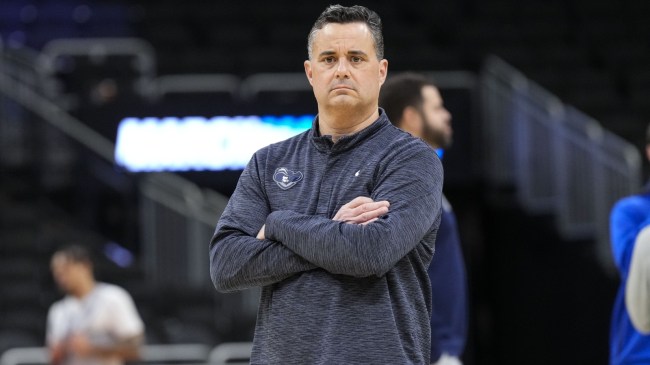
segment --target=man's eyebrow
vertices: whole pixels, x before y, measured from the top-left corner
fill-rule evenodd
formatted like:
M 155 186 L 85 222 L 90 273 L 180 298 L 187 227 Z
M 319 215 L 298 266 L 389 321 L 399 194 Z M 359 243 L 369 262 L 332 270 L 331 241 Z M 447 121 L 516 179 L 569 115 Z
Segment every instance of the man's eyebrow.
M 362 56 L 367 57 L 367 54 L 364 52 L 360 50 L 351 50 L 347 52 L 347 56 L 348 55 Z M 328 51 L 324 51 L 319 54 L 319 57 L 330 56 L 338 54 L 336 52 L 331 50 L 326 50 Z
M 335 51 L 329 50 L 328 51 L 324 51 L 319 54 L 319 57 L 335 55 L 336 53 Z
M 350 50 L 348 53 L 348 55 L 364 56 L 367 57 L 367 54 L 364 52 L 360 50 Z

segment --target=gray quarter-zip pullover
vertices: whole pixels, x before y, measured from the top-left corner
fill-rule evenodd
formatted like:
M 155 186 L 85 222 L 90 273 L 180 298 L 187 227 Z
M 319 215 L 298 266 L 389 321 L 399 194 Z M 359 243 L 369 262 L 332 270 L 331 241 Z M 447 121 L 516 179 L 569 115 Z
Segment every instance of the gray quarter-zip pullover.
M 256 327 L 251 364 L 429 364 L 431 292 L 427 269 L 432 257 L 441 214 L 442 166 L 434 150 L 423 142 L 394 127 L 380 108 L 380 118 L 361 132 L 343 137 L 333 144 L 331 136 L 319 136 L 317 118 L 311 129 L 290 139 L 268 146 L 256 152 L 241 176 L 236 189 L 219 221 L 210 245 L 211 275 L 216 288 L 224 292 L 263 286 Z M 365 226 L 331 220 L 342 206 L 358 196 L 390 201 L 389 213 Z M 266 240 L 257 240 L 256 235 L 264 223 Z

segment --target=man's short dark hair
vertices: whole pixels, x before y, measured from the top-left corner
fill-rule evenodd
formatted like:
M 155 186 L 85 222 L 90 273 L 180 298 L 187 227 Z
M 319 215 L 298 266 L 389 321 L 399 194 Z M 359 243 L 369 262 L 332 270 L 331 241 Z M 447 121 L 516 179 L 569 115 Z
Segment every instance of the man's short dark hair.
M 648 124 L 648 126 L 646 130 L 646 145 L 650 145 L 650 124 Z
M 387 116 L 392 123 L 399 127 L 401 117 L 405 109 L 410 106 L 414 107 L 419 110 L 421 110 L 423 103 L 422 89 L 426 86 L 435 86 L 432 81 L 422 75 L 414 73 L 409 72 L 396 75 L 388 78 L 381 89 L 379 99 L 379 106 L 385 109 Z
M 382 30 L 382 23 L 379 15 L 375 12 L 365 7 L 357 5 L 349 7 L 345 7 L 340 5 L 331 5 L 323 11 L 317 19 L 309 33 L 307 49 L 308 51 L 308 58 L 311 58 L 312 52 L 312 46 L 316 33 L 326 25 L 332 23 L 345 24 L 359 22 L 365 23 L 368 27 L 373 37 L 376 53 L 379 60 L 383 59 L 384 55 L 384 44 Z
M 70 244 L 59 249 L 55 252 L 54 256 L 62 256 L 69 260 L 73 262 L 86 264 L 92 266 L 92 256 L 89 250 L 84 246 L 77 244 Z

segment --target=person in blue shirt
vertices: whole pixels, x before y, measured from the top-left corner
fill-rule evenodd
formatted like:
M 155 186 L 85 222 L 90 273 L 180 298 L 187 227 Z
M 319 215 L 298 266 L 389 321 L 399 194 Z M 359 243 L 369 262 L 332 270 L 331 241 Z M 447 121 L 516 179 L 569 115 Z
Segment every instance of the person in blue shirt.
M 462 253 L 456 219 L 449 203 L 443 196 L 443 211 L 435 247 L 435 253 L 428 270 L 432 290 L 431 343 L 431 359 L 435 365 L 451 365 L 460 364 L 467 336 L 467 290 L 465 264 Z M 398 127 L 414 136 L 422 139 L 441 154 L 442 150 L 449 147 L 452 142 L 451 114 L 444 106 L 443 101 L 436 86 L 422 75 L 411 73 L 403 73 L 389 78 L 381 89 L 380 96 L 380 106 L 384 108 L 390 120 Z
M 650 334 L 650 218 L 646 223 L 645 227 L 639 234 L 636 239 L 626 286 L 626 298 L 625 296 L 626 307 L 633 325 L 641 333 L 646 334 Z
M 650 181 L 640 193 L 619 200 L 613 207 L 610 217 L 611 239 L 613 257 L 621 278 L 621 284 L 616 297 L 613 309 L 610 332 L 610 365 L 646 364 L 650 364 L 650 335 L 640 333 L 634 328 L 625 304 L 625 292 L 636 239 L 640 231 L 650 223 Z M 650 161 L 650 125 L 646 134 L 646 154 Z

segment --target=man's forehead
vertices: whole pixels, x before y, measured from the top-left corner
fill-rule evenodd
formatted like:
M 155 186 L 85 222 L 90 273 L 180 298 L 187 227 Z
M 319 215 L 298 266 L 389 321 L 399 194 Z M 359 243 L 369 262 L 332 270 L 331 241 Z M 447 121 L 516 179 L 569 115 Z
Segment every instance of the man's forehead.
M 51 265 L 59 265 L 68 264 L 72 262 L 66 255 L 61 253 L 58 253 L 54 255 L 51 260 Z
M 317 32 L 314 40 L 314 44 L 316 47 L 327 48 L 338 45 L 353 46 L 357 49 L 370 48 L 374 49 L 374 41 L 370 30 L 366 24 L 362 22 L 355 22 L 353 23 L 331 23 L 327 24 Z
M 82 265 L 83 263 L 75 260 L 63 253 L 57 253 L 52 257 L 51 262 L 51 266 L 53 267 L 55 266 L 60 267 L 67 267 L 79 265 Z

